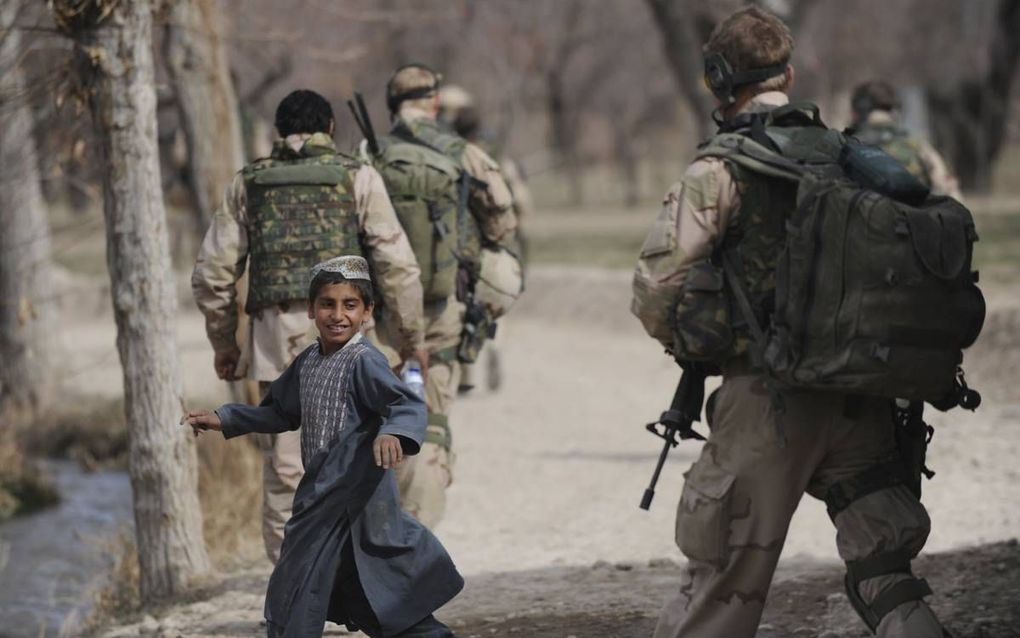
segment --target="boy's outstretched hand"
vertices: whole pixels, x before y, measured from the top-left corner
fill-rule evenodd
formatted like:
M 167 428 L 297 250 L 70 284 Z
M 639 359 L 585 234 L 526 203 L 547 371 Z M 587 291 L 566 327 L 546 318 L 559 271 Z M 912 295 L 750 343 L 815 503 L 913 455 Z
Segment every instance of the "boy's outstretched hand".
M 188 425 L 192 427 L 196 436 L 202 431 L 207 430 L 221 431 L 221 420 L 214 411 L 199 410 L 197 411 L 188 411 L 181 421 L 181 425 Z
M 374 439 L 373 448 L 376 464 L 386 469 L 396 467 L 403 459 L 403 454 L 402 447 L 399 440 L 396 436 L 384 434 L 381 434 Z

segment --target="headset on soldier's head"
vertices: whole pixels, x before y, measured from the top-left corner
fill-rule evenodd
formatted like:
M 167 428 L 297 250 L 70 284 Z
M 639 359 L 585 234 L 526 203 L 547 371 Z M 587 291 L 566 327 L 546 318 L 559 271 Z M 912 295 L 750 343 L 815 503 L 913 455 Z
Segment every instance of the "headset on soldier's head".
M 739 87 L 760 82 L 783 73 L 788 65 L 788 61 L 784 61 L 778 64 L 735 72 L 724 56 L 720 53 L 713 53 L 706 56 L 704 62 L 704 81 L 708 89 L 725 105 L 731 105 L 735 103 L 734 91 Z
M 387 99 L 387 105 L 391 113 L 395 113 L 401 103 L 405 101 L 427 97 L 439 90 L 443 76 L 430 67 L 422 63 L 409 63 L 401 66 L 395 70 L 387 83 L 386 91 Z M 395 95 L 392 94 L 394 80 L 399 73 L 404 70 L 411 68 L 418 68 L 428 72 L 433 76 L 434 81 L 430 86 L 426 86 L 414 88 Z

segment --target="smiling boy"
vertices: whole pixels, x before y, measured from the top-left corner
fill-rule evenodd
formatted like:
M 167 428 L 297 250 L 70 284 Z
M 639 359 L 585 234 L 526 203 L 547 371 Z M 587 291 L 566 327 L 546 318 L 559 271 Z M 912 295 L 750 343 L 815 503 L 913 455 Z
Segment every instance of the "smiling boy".
M 362 631 L 371 637 L 446 638 L 454 634 L 431 614 L 459 592 L 464 583 L 442 545 L 426 528 L 400 509 L 393 468 L 407 455 L 417 454 L 425 435 L 426 415 L 424 403 L 394 375 L 384 356 L 361 335 L 361 326 L 373 312 L 373 290 L 366 259 L 345 255 L 320 264 L 312 268 L 308 312 L 319 333 L 319 340 L 299 355 L 274 383 L 259 407 L 231 403 L 212 411 L 190 411 L 183 421 L 196 430 L 221 430 L 225 438 L 254 432 L 273 433 L 300 428 L 305 475 L 296 491 L 292 518 L 286 525 L 281 557 L 270 579 L 265 608 L 269 636 L 321 636 L 326 619 Z

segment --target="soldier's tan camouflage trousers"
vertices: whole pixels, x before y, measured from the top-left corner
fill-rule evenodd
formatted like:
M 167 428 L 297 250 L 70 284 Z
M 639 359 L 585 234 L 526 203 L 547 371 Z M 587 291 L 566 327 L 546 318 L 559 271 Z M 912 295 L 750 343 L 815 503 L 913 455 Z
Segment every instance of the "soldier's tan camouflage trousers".
M 425 347 L 434 356 L 430 361 L 425 390 L 425 398 L 430 417 L 425 441 L 418 455 L 406 458 L 396 470 L 402 508 L 430 528 L 439 523 L 445 513 L 446 503 L 446 489 L 452 484 L 455 456 L 451 450 L 451 437 L 448 421 L 460 381 L 462 367 L 451 352 L 459 342 L 463 324 L 464 305 L 451 296 L 448 300 L 425 305 Z M 394 366 L 399 363 L 399 357 L 390 345 L 395 339 L 390 332 L 391 322 L 383 318 L 368 335 Z
M 446 503 L 446 490 L 452 482 L 452 471 L 455 458 L 450 448 L 449 429 L 433 423 L 437 416 L 448 418 L 456 394 L 460 376 L 460 365 L 455 361 L 444 363 L 436 363 L 429 366 L 425 390 L 425 397 L 430 419 L 427 431 L 427 438 L 418 455 L 406 458 L 396 470 L 402 508 L 430 529 L 440 522 L 445 513 Z
M 654 633 L 654 638 L 753 638 L 791 520 L 804 491 L 820 499 L 831 486 L 895 456 L 894 426 L 889 401 L 814 392 L 784 392 L 785 410 L 782 421 L 787 441 L 785 448 L 779 447 L 772 403 L 760 376 L 734 376 L 726 379 L 718 393 L 712 416 L 712 430 L 700 456 L 687 473 L 676 521 L 676 541 L 688 560 L 677 595 L 664 606 Z M 903 549 L 915 557 L 926 541 L 931 524 L 923 506 L 904 486 L 875 491 L 853 502 L 835 517 L 837 550 L 845 562 Z M 901 604 L 885 616 L 876 631 L 879 637 L 942 638 L 942 627 L 924 601 L 912 601 Z M 911 576 L 897 573 L 865 579 L 858 589 L 868 605 L 881 593 Z
M 254 434 L 255 438 L 263 455 L 263 492 L 262 529 L 264 544 L 267 556 L 274 565 L 278 562 L 284 535 L 284 528 L 291 515 L 294 496 L 295 492 L 304 472 L 300 448 L 300 430 L 274 434 Z M 268 391 L 270 382 L 259 382 L 259 393 L 263 398 Z

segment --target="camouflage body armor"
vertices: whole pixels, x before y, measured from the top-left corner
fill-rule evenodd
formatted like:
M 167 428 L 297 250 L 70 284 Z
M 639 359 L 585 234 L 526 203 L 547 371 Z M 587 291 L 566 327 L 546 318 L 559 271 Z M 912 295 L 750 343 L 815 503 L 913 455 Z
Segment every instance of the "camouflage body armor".
M 275 304 L 306 298 L 308 288 L 308 272 L 315 264 L 340 255 L 363 255 L 351 173 L 358 165 L 356 160 L 337 154 L 331 140 L 323 134 L 315 134 L 297 152 L 278 140 L 269 158 L 257 160 L 243 169 L 242 174 L 245 183 L 248 219 L 250 290 L 246 308 L 250 314 Z
M 426 302 L 444 300 L 456 292 L 459 260 L 465 253 L 465 238 L 477 233 L 466 212 L 468 182 L 457 159 L 463 151 L 465 140 L 417 123 L 399 121 L 390 134 L 379 139 L 380 152 L 372 161 L 382 176 L 401 225 L 408 237 L 421 269 L 421 278 Z
M 918 142 L 912 138 L 906 130 L 892 123 L 865 123 L 852 132 L 852 136 L 864 144 L 880 148 L 899 162 L 915 177 L 928 187 L 932 186 L 931 179 L 926 166 L 922 160 L 922 155 Z

